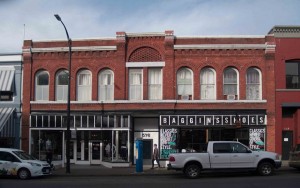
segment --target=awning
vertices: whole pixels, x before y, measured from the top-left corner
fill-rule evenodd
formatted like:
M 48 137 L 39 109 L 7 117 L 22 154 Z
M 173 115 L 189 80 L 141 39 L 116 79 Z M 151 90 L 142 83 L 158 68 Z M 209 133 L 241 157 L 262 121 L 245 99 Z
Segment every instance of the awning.
M 288 107 L 299 108 L 300 107 L 300 103 L 298 102 L 290 102 L 288 103 L 282 103 L 281 106 L 284 107 Z
M 13 82 L 15 69 L 14 68 L 0 67 L 0 91 L 11 91 L 12 87 L 12 84 Z
M 8 119 L 9 119 L 13 112 L 15 108 L 0 108 L 0 133 L 1 131 L 5 125 Z

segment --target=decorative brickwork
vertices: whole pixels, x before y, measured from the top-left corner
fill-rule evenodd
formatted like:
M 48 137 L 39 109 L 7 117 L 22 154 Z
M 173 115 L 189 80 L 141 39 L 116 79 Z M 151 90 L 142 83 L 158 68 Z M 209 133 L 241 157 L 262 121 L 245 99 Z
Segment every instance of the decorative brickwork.
M 132 53 L 129 58 L 129 62 L 147 62 L 162 61 L 162 57 L 160 53 L 156 50 L 152 48 L 148 47 L 143 47 L 139 48 Z

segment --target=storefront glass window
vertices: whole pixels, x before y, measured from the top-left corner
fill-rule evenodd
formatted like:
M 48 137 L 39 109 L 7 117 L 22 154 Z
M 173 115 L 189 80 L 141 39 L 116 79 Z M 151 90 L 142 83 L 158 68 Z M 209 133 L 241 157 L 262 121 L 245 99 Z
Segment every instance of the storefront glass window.
M 36 127 L 36 122 L 37 124 L 36 120 L 36 116 L 31 116 L 31 127 Z
M 32 130 L 31 135 L 31 154 L 38 159 L 42 160 L 46 160 L 46 151 L 47 149 L 52 151 L 53 155 L 53 161 L 58 160 L 62 160 L 62 131 L 54 131 L 46 130 L 48 131 L 36 130 Z

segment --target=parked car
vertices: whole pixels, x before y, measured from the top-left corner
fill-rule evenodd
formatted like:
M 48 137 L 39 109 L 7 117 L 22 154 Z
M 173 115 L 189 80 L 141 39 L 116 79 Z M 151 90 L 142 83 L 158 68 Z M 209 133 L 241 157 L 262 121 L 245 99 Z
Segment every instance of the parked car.
M 273 173 L 275 168 L 281 167 L 282 162 L 279 155 L 275 153 L 271 152 L 263 151 L 252 151 L 246 146 L 241 143 L 234 141 L 212 141 L 208 143 L 206 151 L 186 153 L 178 153 L 169 155 L 169 160 L 168 169 L 182 170 L 185 175 L 190 178 L 197 178 L 202 170 L 250 170 L 257 171 L 260 175 L 267 176 Z
M 50 165 L 46 162 L 35 159 L 34 157 L 21 150 L 17 149 L 7 148 L 0 148 L 0 176 L 16 176 L 20 178 L 21 179 L 28 179 L 32 177 L 42 176 L 51 174 L 51 169 Z
M 289 158 L 289 166 L 297 169 L 300 170 L 300 144 L 297 144 L 294 148 L 290 153 Z

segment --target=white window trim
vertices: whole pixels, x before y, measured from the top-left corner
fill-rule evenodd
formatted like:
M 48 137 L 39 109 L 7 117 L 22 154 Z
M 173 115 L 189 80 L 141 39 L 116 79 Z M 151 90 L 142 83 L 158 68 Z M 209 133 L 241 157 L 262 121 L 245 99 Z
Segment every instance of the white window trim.
M 114 100 L 114 72 L 112 70 L 108 69 L 103 69 L 105 70 L 100 71 L 98 75 L 98 100 L 101 101 L 110 101 Z M 112 76 L 112 85 L 111 83 L 112 89 L 112 95 L 113 93 L 112 99 L 107 99 L 107 96 L 105 99 L 101 99 L 101 94 L 100 96 L 101 90 L 102 89 L 100 89 L 102 85 L 101 84 L 101 75 L 106 73 L 106 72 L 111 74 Z
M 50 77 L 49 72 L 45 70 L 40 70 L 42 71 L 38 71 L 35 76 L 35 94 L 34 92 L 35 96 L 35 101 L 45 101 L 49 101 L 49 98 L 50 86 L 49 87 Z M 44 72 L 48 74 L 48 86 L 47 84 L 48 88 L 48 99 L 46 100 L 45 100 L 43 96 L 42 98 L 44 99 L 37 99 L 37 88 L 40 87 L 38 88 L 42 87 L 46 87 L 46 85 L 40 86 L 37 85 L 38 77 L 41 73 L 45 73 Z
M 239 87 L 240 86 L 239 81 L 239 71 L 234 67 L 228 67 L 224 69 L 223 74 L 223 96 L 224 94 L 224 86 L 225 82 L 224 84 L 225 81 L 224 77 L 225 73 L 225 70 L 230 69 L 232 69 L 236 72 L 237 76 L 237 84 L 236 82 L 237 86 L 237 99 L 235 100 L 239 100 L 240 96 Z
M 216 82 L 217 84 L 216 76 L 216 72 L 213 68 L 209 67 L 207 67 L 203 68 L 200 72 L 200 79 L 199 77 L 200 81 L 200 99 L 203 100 L 217 100 L 217 86 Z M 201 94 L 201 88 L 202 84 L 201 81 L 201 77 L 202 71 L 206 70 L 208 69 L 214 72 L 214 99 L 207 99 L 203 98 L 203 96 Z
M 251 67 L 247 69 L 246 76 L 246 90 L 247 88 L 247 84 L 248 86 L 247 82 L 247 78 L 248 70 L 251 69 L 256 69 L 254 70 L 258 71 L 259 75 L 259 83 L 260 81 L 259 86 L 259 91 L 260 89 L 259 94 L 259 99 L 256 100 L 262 100 L 262 74 L 260 69 L 253 67 Z M 246 92 L 246 98 L 247 96 L 247 90 Z
M 136 100 L 137 101 L 143 100 L 143 69 L 141 68 L 137 69 L 129 69 L 129 81 L 128 79 L 129 85 L 129 97 L 128 95 L 129 100 L 134 101 Z M 131 99 L 131 92 L 130 94 L 131 86 L 130 79 L 132 71 L 133 72 L 139 72 L 141 75 L 141 99 Z

